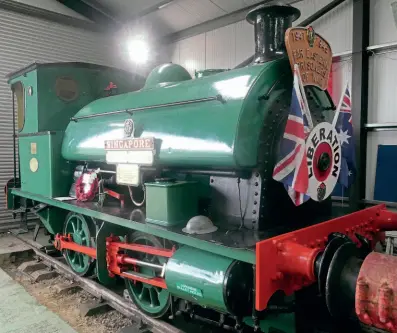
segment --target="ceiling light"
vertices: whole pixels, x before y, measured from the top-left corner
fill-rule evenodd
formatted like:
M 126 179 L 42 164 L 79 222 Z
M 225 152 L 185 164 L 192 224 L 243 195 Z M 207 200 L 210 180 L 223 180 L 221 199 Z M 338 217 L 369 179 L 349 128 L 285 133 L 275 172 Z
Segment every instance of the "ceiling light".
M 149 47 L 146 41 L 141 37 L 137 37 L 128 41 L 127 46 L 129 55 L 132 61 L 138 64 L 142 64 L 147 62 L 149 58 Z

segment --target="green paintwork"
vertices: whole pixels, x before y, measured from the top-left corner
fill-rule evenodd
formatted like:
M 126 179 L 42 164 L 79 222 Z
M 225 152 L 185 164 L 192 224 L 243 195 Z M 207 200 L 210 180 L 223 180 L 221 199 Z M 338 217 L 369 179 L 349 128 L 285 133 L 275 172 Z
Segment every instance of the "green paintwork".
M 167 287 L 171 294 L 204 306 L 216 309 L 224 313 L 228 313 L 224 299 L 224 286 L 227 270 L 233 262 L 232 259 L 217 255 L 204 251 L 195 249 L 187 246 L 183 246 L 175 252 L 173 256 L 168 260 L 165 276 Z
M 64 228 L 64 234 L 71 234 L 74 242 L 80 245 L 91 247 L 91 238 L 92 236 L 89 229 L 88 223 L 82 215 L 72 213 L 74 214 L 69 215 L 65 223 Z M 92 259 L 88 256 L 81 253 L 68 250 L 65 251 L 65 257 L 72 270 L 79 274 L 84 274 L 88 272 L 92 263 Z
M 143 82 L 141 77 L 134 76 L 130 73 L 106 67 L 98 67 L 73 63 L 56 63 L 39 65 L 20 72 L 16 75 L 11 77 L 8 82 L 12 85 L 17 82 L 21 82 L 24 86 L 25 104 L 25 123 L 21 132 L 22 134 L 58 130 L 64 130 L 69 122 L 70 118 L 80 109 L 92 101 L 96 99 L 104 96 L 104 90 L 111 80 L 118 85 L 118 92 L 124 92 L 133 91 L 140 88 Z M 77 84 L 77 98 L 71 101 L 64 101 L 57 96 L 56 85 L 57 78 L 65 77 L 73 79 Z M 32 96 L 28 92 L 28 87 L 32 87 Z
M 180 65 L 168 63 L 160 65 L 152 70 L 148 76 L 145 83 L 144 89 L 148 89 L 162 86 L 182 81 L 191 80 L 192 78 L 186 69 Z
M 295 333 L 296 331 L 295 326 L 296 328 L 295 321 L 295 313 L 289 313 L 287 314 L 267 314 L 265 318 L 260 321 L 260 326 L 261 332 L 266 333 Z M 252 317 L 245 317 L 244 322 L 249 326 L 254 327 Z
M 58 207 L 47 207 L 46 209 L 40 210 L 36 213 L 36 216 L 38 216 L 40 220 L 48 231 L 50 233 L 54 235 L 63 231 L 63 221 L 64 223 L 66 217 L 69 212 L 65 210 L 57 208 Z
M 127 289 L 134 300 L 134 303 L 138 303 L 139 308 L 152 315 L 157 316 L 158 313 L 161 313 L 166 310 L 169 306 L 169 300 L 170 294 L 167 289 L 162 289 L 146 284 L 140 283 L 136 283 L 130 280 L 126 280 Z M 143 276 L 148 277 L 154 277 L 154 272 L 149 269 L 141 269 Z
M 196 189 L 198 197 L 206 197 L 206 198 L 210 196 L 212 192 L 212 188 L 210 185 L 210 177 L 209 175 L 205 175 L 185 173 L 179 173 L 171 171 L 166 171 L 162 173 L 162 174 L 164 178 L 168 178 L 175 179 L 179 181 L 185 181 L 196 182 Z
M 70 123 L 67 128 L 62 149 L 63 157 L 68 160 L 105 161 L 104 141 L 108 139 L 122 139 L 124 135 L 123 127 L 125 119 L 132 118 L 135 123 L 136 135 L 140 137 L 155 137 L 158 151 L 155 163 L 165 166 L 176 166 L 200 168 L 210 167 L 214 169 L 225 168 L 249 168 L 257 165 L 259 137 L 267 109 L 264 101 L 259 101 L 257 97 L 267 93 L 282 72 L 291 75 L 288 60 L 284 59 L 225 72 L 195 80 L 189 80 L 169 85 L 165 87 L 149 89 L 94 101 L 78 112 L 75 117 L 100 114 L 113 111 L 213 97 L 221 94 L 223 101 L 215 100 L 180 106 L 171 106 L 148 110 L 138 111 L 132 114 L 123 113 L 85 119 Z
M 197 182 L 177 181 L 175 182 L 163 182 L 145 183 L 146 193 L 146 221 L 148 222 L 165 226 L 172 226 L 184 223 L 194 216 L 198 214 Z
M 198 78 L 206 77 L 212 75 L 213 75 L 227 71 L 227 69 L 207 69 L 205 70 L 195 71 L 195 77 Z
M 114 69 L 84 64 L 64 63 L 31 66 L 26 68 L 11 76 L 8 82 L 12 85 L 18 82 L 22 83 L 24 87 L 25 109 L 25 115 L 24 126 L 20 132 L 19 147 L 21 178 L 21 189 L 26 191 L 51 197 L 64 196 L 68 193 L 71 183 L 73 166 L 61 157 L 61 149 L 64 131 L 71 117 L 81 108 L 93 100 L 104 96 L 104 90 L 111 80 L 117 84 L 119 93 L 135 90 L 142 86 L 142 79 L 129 73 Z M 68 78 L 76 83 L 77 91 L 76 97 L 66 101 L 58 97 L 57 82 L 58 78 Z M 38 170 L 33 172 L 30 167 L 30 160 L 35 157 L 38 161 Z M 63 91 L 66 97 L 71 95 L 66 86 Z M 36 145 L 37 149 L 32 149 L 32 145 Z
M 145 283 L 133 281 L 125 278 L 126 287 L 133 302 L 145 313 L 157 318 L 166 314 L 170 307 L 171 303 L 171 298 L 169 290 L 156 287 Z M 160 248 L 164 247 L 162 240 L 151 235 L 145 234 L 138 232 L 128 236 L 131 243 Z M 131 253 L 135 258 L 158 265 L 162 266 L 166 263 L 167 259 L 163 257 L 127 251 L 127 256 Z M 137 267 L 138 272 L 133 272 L 147 278 L 151 278 L 159 274 L 151 268 L 145 267 Z
M 61 156 L 60 148 L 62 143 L 63 132 L 51 132 L 43 135 L 20 137 L 19 142 L 20 169 L 21 177 L 21 190 L 50 197 L 66 196 L 69 190 L 72 180 L 72 171 L 71 164 L 64 160 Z M 31 164 L 32 159 L 36 159 L 38 163 L 38 167 L 36 171 L 31 169 Z M 34 144 L 35 148 L 31 149 Z
M 181 244 L 186 245 L 199 249 L 205 248 L 206 251 L 223 256 L 234 259 L 253 264 L 256 262 L 255 249 L 238 249 L 227 247 L 211 242 L 205 242 L 199 239 L 176 233 L 149 223 L 141 223 L 104 213 L 99 211 L 78 206 L 32 193 L 22 191 L 17 189 L 12 189 L 13 194 L 40 202 L 48 204 L 55 207 L 78 213 L 121 226 L 130 229 L 139 231 L 170 240 Z

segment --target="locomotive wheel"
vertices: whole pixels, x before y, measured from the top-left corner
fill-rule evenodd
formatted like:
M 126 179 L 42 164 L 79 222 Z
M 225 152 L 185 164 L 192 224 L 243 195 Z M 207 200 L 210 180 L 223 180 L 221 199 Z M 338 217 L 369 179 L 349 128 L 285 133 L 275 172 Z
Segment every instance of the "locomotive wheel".
M 71 234 L 74 242 L 80 245 L 91 247 L 95 245 L 91 238 L 95 236 L 95 227 L 92 222 L 82 215 L 70 212 L 67 216 L 65 221 L 63 233 L 66 234 Z M 88 256 L 71 250 L 64 250 L 64 256 L 68 264 L 77 275 L 82 276 L 86 276 L 91 274 L 95 266 L 95 260 Z
M 140 282 L 132 281 L 125 278 L 126 287 L 133 302 L 142 312 L 154 318 L 159 318 L 165 316 L 169 311 L 171 304 L 171 296 L 168 290 L 156 287 Z M 134 232 L 129 238 L 129 242 L 137 244 L 152 246 L 162 248 L 164 247 L 160 239 L 150 235 L 139 232 Z M 166 262 L 165 258 L 147 254 L 128 251 L 127 254 L 135 257 L 140 260 L 146 261 L 152 263 L 162 265 Z M 139 273 L 148 276 L 155 276 L 155 271 L 149 268 L 139 267 Z

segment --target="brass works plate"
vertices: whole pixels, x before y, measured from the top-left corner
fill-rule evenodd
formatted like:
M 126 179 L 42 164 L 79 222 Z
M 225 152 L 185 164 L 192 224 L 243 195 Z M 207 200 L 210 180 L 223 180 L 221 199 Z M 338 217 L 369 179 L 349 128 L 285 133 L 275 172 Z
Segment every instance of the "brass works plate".
M 55 86 L 55 90 L 58 97 L 62 100 L 66 102 L 71 102 L 77 99 L 79 95 L 78 85 L 77 83 L 73 78 L 69 77 L 59 77 L 56 79 Z
M 285 40 L 287 50 L 292 70 L 294 70 L 294 65 L 298 64 L 302 80 L 304 86 L 309 85 L 316 86 L 323 90 L 327 89 L 328 82 L 332 64 L 332 52 L 330 44 L 322 37 L 314 32 L 312 27 L 305 28 L 301 27 L 294 28 L 290 28 L 286 31 Z
M 31 150 L 31 154 L 33 155 L 37 154 L 37 143 L 33 142 L 31 142 L 30 146 Z
M 138 165 L 134 164 L 118 164 L 116 168 L 116 182 L 121 185 L 127 185 L 136 186 L 140 185 L 140 170 Z

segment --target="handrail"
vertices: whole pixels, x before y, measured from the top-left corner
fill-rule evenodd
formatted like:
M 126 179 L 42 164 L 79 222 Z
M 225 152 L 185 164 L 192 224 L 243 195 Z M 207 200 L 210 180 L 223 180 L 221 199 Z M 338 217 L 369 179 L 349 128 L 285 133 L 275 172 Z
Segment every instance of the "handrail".
M 222 97 L 219 93 L 217 96 L 211 97 L 182 101 L 167 103 L 148 106 L 134 108 L 122 110 L 112 111 L 103 113 L 88 115 L 77 117 L 73 117 L 69 120 L 76 122 L 79 120 L 84 119 L 105 116 L 117 114 L 126 113 L 132 114 L 134 112 L 153 109 L 164 108 L 162 107 L 178 106 L 199 103 L 213 101 L 219 101 L 223 103 L 226 101 Z

